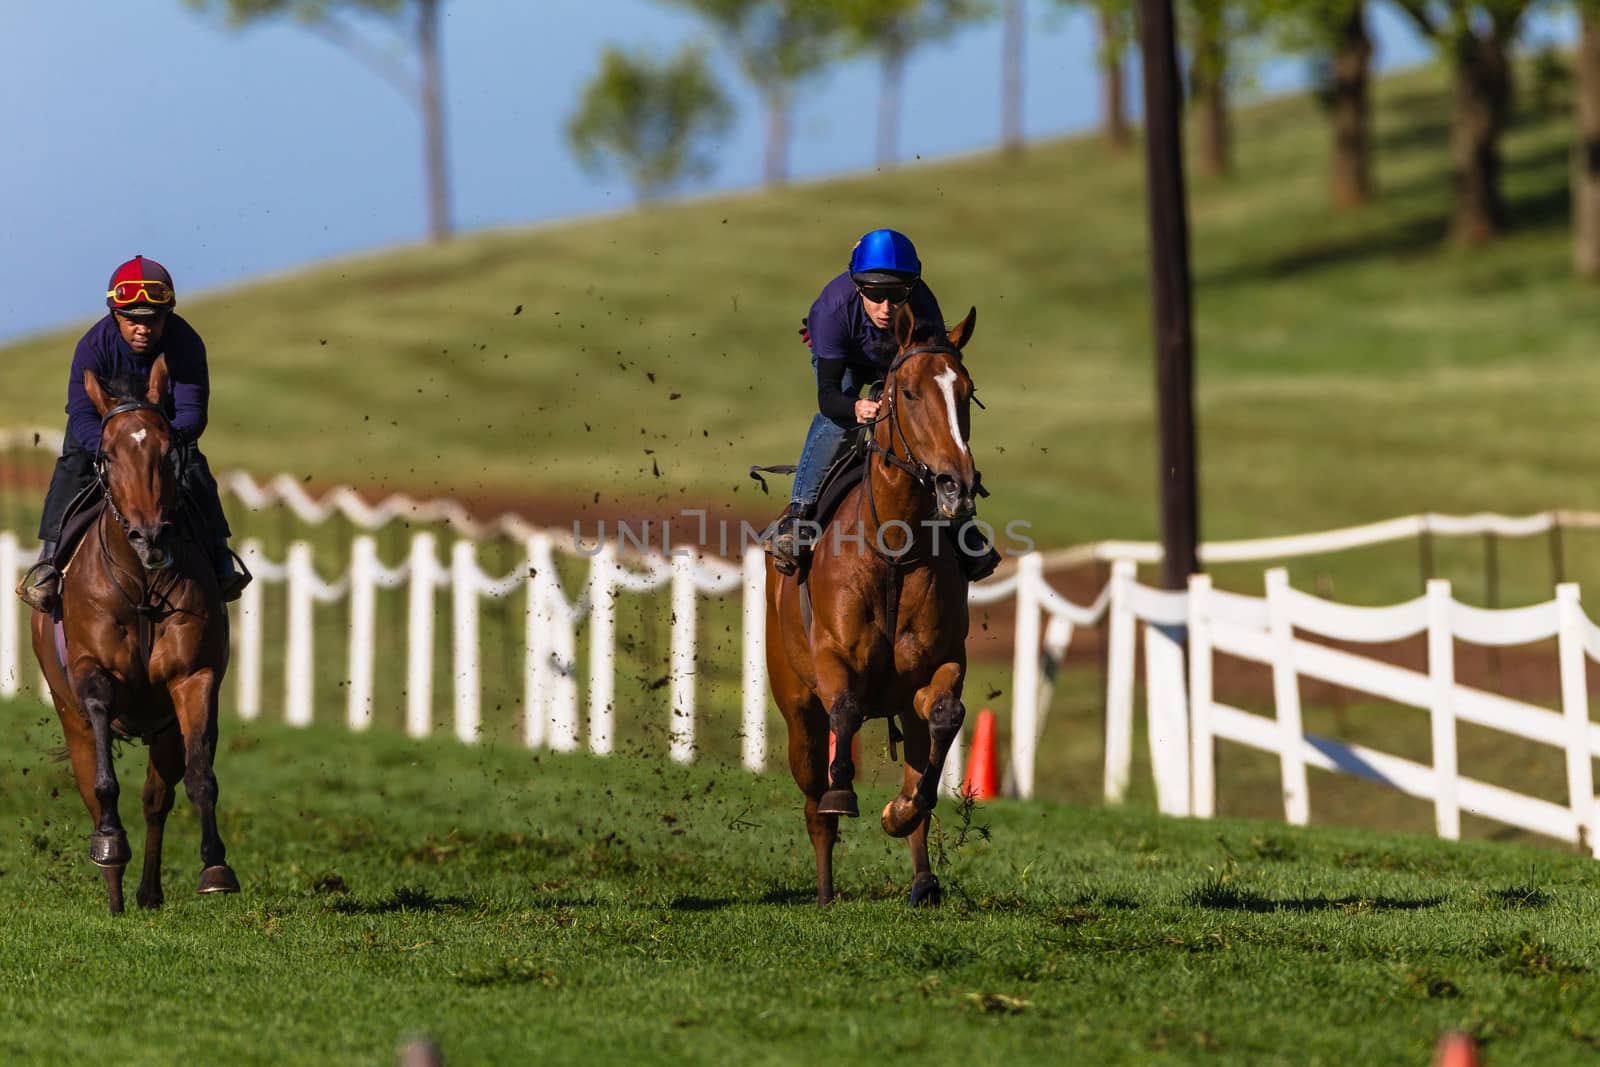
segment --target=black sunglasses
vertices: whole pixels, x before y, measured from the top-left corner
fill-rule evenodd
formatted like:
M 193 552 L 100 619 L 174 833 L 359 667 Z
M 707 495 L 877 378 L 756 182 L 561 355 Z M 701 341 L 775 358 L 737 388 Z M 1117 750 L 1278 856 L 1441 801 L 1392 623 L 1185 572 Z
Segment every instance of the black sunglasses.
M 857 285 L 859 293 L 869 302 L 878 303 L 904 304 L 908 301 L 913 291 L 913 286 L 909 284 L 895 285 L 869 285 Z

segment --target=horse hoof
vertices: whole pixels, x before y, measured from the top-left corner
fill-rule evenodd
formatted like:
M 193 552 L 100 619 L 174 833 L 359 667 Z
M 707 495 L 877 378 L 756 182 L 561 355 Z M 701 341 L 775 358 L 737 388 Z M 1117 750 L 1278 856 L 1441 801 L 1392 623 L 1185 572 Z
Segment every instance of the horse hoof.
M 916 876 L 910 890 L 908 902 L 912 907 L 937 906 L 942 903 L 942 887 L 937 877 L 931 873 Z
M 901 838 L 909 836 L 921 826 L 925 815 L 910 801 L 901 796 L 896 796 L 883 808 L 880 821 L 885 832 L 891 836 Z
M 234 873 L 228 865 L 220 864 L 207 867 L 201 872 L 197 889 L 197 894 L 220 893 L 235 893 L 240 891 L 240 886 Z
M 152 910 L 159 909 L 164 906 L 164 895 L 159 893 L 155 894 L 146 894 L 142 892 L 136 896 L 136 902 L 141 909 Z
M 840 815 L 854 818 L 860 816 L 856 795 L 852 789 L 830 789 L 824 793 L 818 804 L 817 810 L 819 814 L 830 815 Z
M 89 852 L 91 861 L 99 867 L 124 867 L 131 858 L 131 851 L 125 833 L 118 831 L 97 831 L 91 834 Z

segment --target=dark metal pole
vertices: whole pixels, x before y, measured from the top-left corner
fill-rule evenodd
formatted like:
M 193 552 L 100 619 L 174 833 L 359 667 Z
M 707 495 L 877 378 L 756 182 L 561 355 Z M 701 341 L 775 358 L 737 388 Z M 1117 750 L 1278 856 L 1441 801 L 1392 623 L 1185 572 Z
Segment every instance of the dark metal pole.
M 1197 484 L 1196 480 L 1189 256 L 1181 133 L 1181 116 L 1172 0 L 1139 0 L 1145 111 L 1145 140 L 1156 354 L 1164 585 L 1177 590 L 1186 587 L 1188 575 L 1198 570 Z

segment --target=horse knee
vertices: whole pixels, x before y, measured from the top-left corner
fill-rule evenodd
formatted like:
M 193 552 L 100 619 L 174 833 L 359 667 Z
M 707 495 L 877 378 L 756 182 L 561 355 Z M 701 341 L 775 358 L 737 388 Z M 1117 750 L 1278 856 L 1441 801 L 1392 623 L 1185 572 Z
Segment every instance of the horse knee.
M 936 707 L 948 697 L 954 699 L 962 678 L 963 670 L 961 665 L 955 662 L 947 662 L 937 669 L 929 683 L 918 690 L 913 698 L 914 710 L 919 717 L 931 723 Z
M 929 719 L 929 727 L 934 745 L 941 746 L 947 743 L 958 734 L 965 718 L 965 709 L 963 703 L 952 694 L 947 694 L 946 698 L 936 701 L 930 710 Z
M 218 792 L 216 779 L 213 774 L 192 772 L 185 776 L 185 789 L 191 804 L 198 808 L 204 808 L 215 804 Z

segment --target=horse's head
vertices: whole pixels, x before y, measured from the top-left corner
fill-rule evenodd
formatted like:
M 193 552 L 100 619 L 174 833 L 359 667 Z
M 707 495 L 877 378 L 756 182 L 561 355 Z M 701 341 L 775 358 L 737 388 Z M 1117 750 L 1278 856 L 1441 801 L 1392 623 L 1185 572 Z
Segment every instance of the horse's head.
M 974 515 L 977 472 L 968 444 L 973 383 L 961 354 L 975 327 L 975 308 L 948 334 L 941 327 L 918 326 L 908 306 L 901 306 L 894 323 L 899 349 L 884 387 L 891 445 L 900 444 L 912 465 L 926 469 L 918 473 L 931 484 L 939 516 L 948 521 L 962 521 Z
M 178 492 L 177 460 L 169 418 L 170 382 L 164 355 L 156 360 L 146 384 L 117 381 L 101 382 L 92 371 L 85 371 L 85 388 L 103 423 L 95 470 L 110 513 L 123 529 L 144 568 L 155 570 L 172 566 L 173 559 L 171 547 Z

